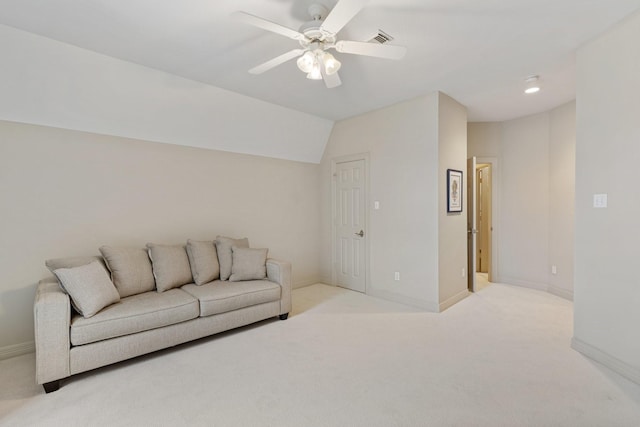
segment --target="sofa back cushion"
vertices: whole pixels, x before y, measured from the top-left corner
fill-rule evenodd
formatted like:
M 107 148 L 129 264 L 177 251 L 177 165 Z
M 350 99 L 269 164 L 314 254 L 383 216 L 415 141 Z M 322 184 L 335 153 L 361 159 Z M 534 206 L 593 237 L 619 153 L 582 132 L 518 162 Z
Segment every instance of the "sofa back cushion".
M 150 291 L 155 288 L 155 283 L 150 259 L 146 250 L 139 248 L 117 248 L 109 246 L 101 246 L 100 251 L 111 273 L 111 278 L 118 291 L 121 298 Z
M 232 246 L 249 248 L 249 243 L 247 238 L 237 239 L 221 236 L 217 236 L 215 243 L 216 245 L 220 268 L 220 280 L 228 280 L 231 274 L 233 260 L 232 255 Z
M 185 247 L 182 245 L 165 245 L 149 243 L 147 245 L 149 256 L 152 262 L 152 269 L 156 284 L 157 291 L 161 292 L 193 282 L 190 264 Z
M 220 269 L 216 247 L 214 241 L 197 241 L 188 239 L 186 248 L 193 278 L 196 285 L 202 285 L 218 279 L 220 275 Z
M 93 262 L 76 267 L 68 268 L 60 268 L 53 271 L 60 282 L 61 287 L 70 297 L 73 306 L 79 314 L 86 318 L 92 317 L 102 309 L 121 300 L 119 294 L 111 280 L 107 271 L 101 262 L 94 260 Z

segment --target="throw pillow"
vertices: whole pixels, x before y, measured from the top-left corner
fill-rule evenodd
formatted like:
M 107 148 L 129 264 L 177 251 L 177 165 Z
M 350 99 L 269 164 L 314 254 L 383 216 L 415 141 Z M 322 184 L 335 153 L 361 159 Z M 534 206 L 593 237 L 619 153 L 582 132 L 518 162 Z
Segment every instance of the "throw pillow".
M 215 243 L 216 245 L 220 268 L 220 280 L 228 280 L 231 274 L 233 260 L 232 255 L 232 246 L 249 248 L 249 243 L 247 238 L 237 239 L 221 236 L 217 236 Z
M 192 282 L 191 268 L 185 247 L 181 245 L 164 245 L 148 243 L 147 246 L 152 263 L 152 268 L 156 283 L 156 288 L 158 292 L 163 292 Z
M 101 246 L 100 251 L 106 262 L 108 268 L 111 272 L 111 278 L 119 293 L 121 298 L 146 292 L 155 289 L 155 283 L 150 260 L 146 250 L 135 248 L 116 248 L 108 246 Z
M 266 278 L 266 262 L 268 249 L 257 249 L 232 246 L 232 253 L 233 258 L 232 269 L 232 273 L 229 279 L 232 282 L 248 280 L 260 280 Z
M 196 285 L 201 285 L 212 281 L 220 277 L 220 269 L 216 247 L 214 241 L 196 241 L 189 239 L 187 242 L 187 253 L 194 281 Z
M 70 296 L 73 306 L 79 314 L 86 318 L 91 317 L 107 306 L 119 301 L 120 297 L 116 288 L 110 279 L 107 271 L 101 263 L 97 260 L 88 264 L 77 267 L 56 269 L 54 273 L 57 277 L 63 290 Z

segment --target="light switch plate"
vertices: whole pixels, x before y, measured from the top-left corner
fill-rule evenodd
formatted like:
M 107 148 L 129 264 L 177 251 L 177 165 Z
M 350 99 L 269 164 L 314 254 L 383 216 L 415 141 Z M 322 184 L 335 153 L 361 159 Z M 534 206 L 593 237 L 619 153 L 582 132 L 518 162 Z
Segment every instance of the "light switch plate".
M 606 208 L 607 206 L 607 195 L 606 193 L 604 194 L 594 194 L 593 199 L 593 207 L 596 208 Z
M 379 210 L 380 208 L 380 202 L 378 201 L 374 201 L 374 210 Z

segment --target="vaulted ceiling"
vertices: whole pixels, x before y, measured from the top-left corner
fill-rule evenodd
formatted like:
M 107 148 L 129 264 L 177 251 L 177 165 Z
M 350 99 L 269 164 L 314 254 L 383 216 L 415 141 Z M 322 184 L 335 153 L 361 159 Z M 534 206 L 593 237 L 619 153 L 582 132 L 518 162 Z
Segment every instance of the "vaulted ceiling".
M 247 73 L 250 68 L 297 47 L 296 41 L 229 19 L 232 12 L 242 10 L 297 30 L 303 22 L 309 20 L 307 9 L 314 2 L 333 8 L 336 0 L 193 0 L 171 1 L 141 0 L 0 0 L 0 23 L 67 43 L 331 120 L 339 120 L 437 90 L 444 92 L 468 107 L 470 121 L 501 121 L 549 109 L 575 98 L 575 51 L 583 44 L 640 8 L 639 0 L 371 0 L 338 35 L 343 39 L 367 41 L 381 29 L 395 38 L 390 44 L 407 46 L 406 58 L 397 61 L 334 53 L 343 64 L 340 73 L 343 85 L 328 90 L 321 81 L 309 81 L 292 60 L 258 76 Z M 543 90 L 536 95 L 523 95 L 524 79 L 533 74 L 541 75 Z

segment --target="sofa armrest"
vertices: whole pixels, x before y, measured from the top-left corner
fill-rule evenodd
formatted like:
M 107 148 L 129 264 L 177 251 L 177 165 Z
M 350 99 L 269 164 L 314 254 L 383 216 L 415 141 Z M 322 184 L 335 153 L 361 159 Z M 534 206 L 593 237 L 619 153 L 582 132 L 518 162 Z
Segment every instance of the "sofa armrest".
M 281 286 L 281 309 L 280 314 L 282 315 L 290 312 L 292 307 L 291 298 L 291 263 L 269 258 L 266 263 L 268 280 L 277 283 Z
M 70 376 L 70 365 L 69 361 L 70 343 L 69 335 L 70 331 L 70 320 L 71 312 L 69 296 L 60 289 L 57 279 L 49 278 L 39 282 L 35 298 L 34 309 L 35 342 L 36 354 L 36 380 L 39 385 Z

